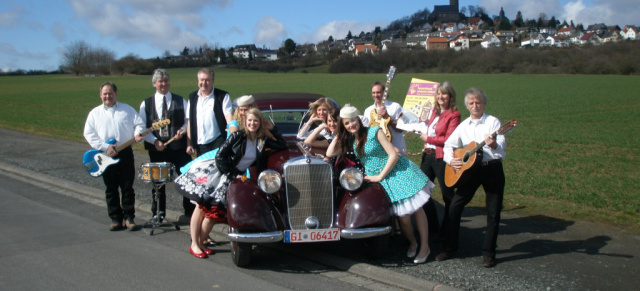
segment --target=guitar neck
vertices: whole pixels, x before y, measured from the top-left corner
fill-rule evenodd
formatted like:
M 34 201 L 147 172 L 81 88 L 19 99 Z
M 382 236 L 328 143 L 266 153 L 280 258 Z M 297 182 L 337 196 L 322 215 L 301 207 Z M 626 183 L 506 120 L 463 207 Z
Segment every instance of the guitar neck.
M 486 143 L 483 139 L 483 141 L 477 145 L 474 149 L 474 152 L 479 152 L 483 148 Z M 493 139 L 495 139 L 498 133 L 498 131 L 495 132 L 491 134 L 491 135 Z
M 383 101 L 386 101 L 388 97 L 388 94 L 391 81 L 389 78 L 386 83 L 385 88 L 383 95 Z
M 132 145 L 135 140 L 135 137 L 134 137 L 121 145 L 116 147 L 116 151 L 119 152 L 124 149 Z M 153 127 L 147 129 L 143 132 L 140 134 L 143 136 L 145 136 L 154 130 Z

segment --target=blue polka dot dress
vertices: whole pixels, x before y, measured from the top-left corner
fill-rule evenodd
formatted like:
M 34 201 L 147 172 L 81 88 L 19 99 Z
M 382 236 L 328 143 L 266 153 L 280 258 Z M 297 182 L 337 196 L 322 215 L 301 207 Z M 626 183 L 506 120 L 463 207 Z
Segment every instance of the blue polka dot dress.
M 401 216 L 411 214 L 422 207 L 423 204 L 427 202 L 430 197 L 430 192 L 434 185 L 424 174 L 418 166 L 405 157 L 400 156 L 395 166 L 383 180 L 379 182 L 386 191 L 392 202 L 394 214 Z M 356 145 L 354 142 L 354 151 L 365 167 L 365 175 L 378 175 L 384 167 L 389 157 L 384 149 L 377 139 L 376 134 L 380 127 L 371 127 L 368 129 L 366 142 L 364 148 L 364 155 L 359 155 L 356 149 Z

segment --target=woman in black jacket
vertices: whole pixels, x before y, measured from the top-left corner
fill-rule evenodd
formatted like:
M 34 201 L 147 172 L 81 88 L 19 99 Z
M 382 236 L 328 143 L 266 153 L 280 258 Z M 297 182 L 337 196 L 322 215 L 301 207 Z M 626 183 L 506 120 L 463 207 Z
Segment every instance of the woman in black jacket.
M 286 142 L 276 126 L 270 131 L 274 138 L 267 137 L 267 129 L 262 125 L 263 116 L 257 108 L 252 108 L 246 114 L 245 122 L 240 125 L 240 130 L 230 135 L 219 149 L 215 159 L 204 159 L 193 164 L 189 170 L 175 180 L 176 187 L 182 195 L 196 202 L 205 215 L 201 221 L 191 221 L 191 241 L 190 253 L 198 258 L 205 258 L 214 252 L 202 244 L 203 239 L 207 237 L 216 222 L 226 223 L 226 188 L 233 179 L 241 178 L 248 167 L 258 164 L 258 171 L 262 169 L 264 153 L 266 148 L 278 150 L 287 148 Z

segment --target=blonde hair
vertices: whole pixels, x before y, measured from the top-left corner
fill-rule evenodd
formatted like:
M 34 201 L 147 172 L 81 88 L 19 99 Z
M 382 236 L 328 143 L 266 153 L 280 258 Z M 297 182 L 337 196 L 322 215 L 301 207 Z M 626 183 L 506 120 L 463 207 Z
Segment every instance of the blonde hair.
M 309 105 L 309 110 L 311 114 L 315 114 L 316 113 L 318 108 L 322 105 L 326 105 L 329 111 L 330 110 L 334 108 L 336 108 L 334 104 L 329 98 L 325 97 L 321 97 Z M 325 123 L 326 121 L 326 117 L 324 121 Z
M 245 116 L 252 115 L 254 115 L 260 122 L 258 129 L 255 134 L 246 130 L 246 124 L 245 126 L 246 119 L 241 122 L 240 123 L 240 129 L 244 131 L 249 139 L 253 141 L 257 139 L 260 139 L 266 136 L 266 131 L 267 131 L 264 125 L 264 120 L 263 116 L 261 112 L 258 108 L 251 108 L 247 111 Z
M 436 88 L 436 92 L 440 91 L 443 94 L 448 94 L 449 96 L 449 107 L 448 109 L 452 112 L 456 111 L 457 110 L 456 99 L 456 94 L 454 89 L 452 85 L 449 81 L 446 81 L 442 83 Z M 441 108 L 439 103 L 435 101 L 435 109 L 436 115 L 440 115 Z
M 240 122 L 244 121 L 241 119 L 240 112 L 239 108 L 244 106 L 237 106 L 235 110 L 233 115 L 233 119 L 238 121 Z M 249 109 L 256 108 L 258 108 L 256 103 L 254 101 L 252 104 L 248 105 Z

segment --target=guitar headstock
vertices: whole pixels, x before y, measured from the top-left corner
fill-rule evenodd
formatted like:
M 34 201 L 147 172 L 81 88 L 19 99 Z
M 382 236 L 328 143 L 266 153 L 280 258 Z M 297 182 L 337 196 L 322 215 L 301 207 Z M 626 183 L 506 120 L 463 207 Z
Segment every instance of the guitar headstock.
M 394 66 L 390 66 L 389 71 L 387 75 L 387 80 L 388 82 L 392 80 L 395 76 L 396 72 L 396 67 Z
M 506 134 L 512 130 L 517 126 L 517 121 L 518 120 L 514 119 L 509 122 L 501 126 L 496 133 L 501 135 L 505 135 Z
M 152 126 L 153 130 L 159 130 L 161 128 L 170 124 L 170 119 L 163 119 L 165 120 L 160 120 L 156 122 L 152 123 Z

